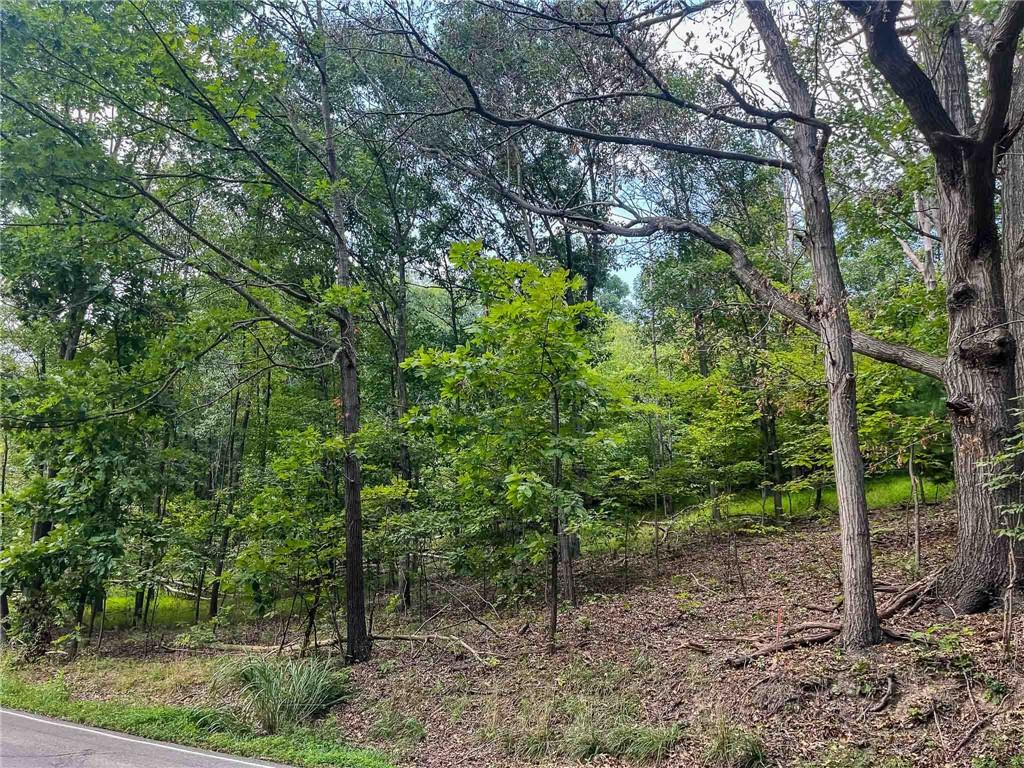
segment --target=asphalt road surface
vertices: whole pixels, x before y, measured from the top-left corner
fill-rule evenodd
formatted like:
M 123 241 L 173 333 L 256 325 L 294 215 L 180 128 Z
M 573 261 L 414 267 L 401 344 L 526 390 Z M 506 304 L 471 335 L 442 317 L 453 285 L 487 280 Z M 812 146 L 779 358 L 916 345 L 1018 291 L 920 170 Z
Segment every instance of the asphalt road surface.
M 9 710 L 1 710 L 0 715 L 0 768 L 243 768 L 285 768 L 279 765 L 248 758 L 240 758 L 154 741 Z

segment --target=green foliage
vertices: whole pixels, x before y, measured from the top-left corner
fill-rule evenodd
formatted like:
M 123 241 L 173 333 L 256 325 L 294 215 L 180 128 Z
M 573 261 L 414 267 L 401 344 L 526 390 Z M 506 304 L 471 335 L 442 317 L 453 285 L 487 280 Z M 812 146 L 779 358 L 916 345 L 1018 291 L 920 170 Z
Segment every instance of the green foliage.
M 222 710 L 181 707 L 130 705 L 112 701 L 77 700 L 72 698 L 65 683 L 59 679 L 43 684 L 27 684 L 8 668 L 3 673 L 0 689 L 0 705 L 148 738 L 313 768 L 336 766 L 340 768 L 389 768 L 389 761 L 375 752 L 346 746 L 326 730 L 293 729 L 285 736 L 258 736 Z
M 273 734 L 290 727 L 307 723 L 347 697 L 351 691 L 348 675 L 331 662 L 316 658 L 294 659 L 258 656 L 252 655 L 225 665 L 218 673 L 217 684 L 221 686 L 232 686 L 237 690 L 242 711 L 247 718 L 256 723 L 263 732 Z
M 451 472 L 434 476 L 439 485 L 427 491 L 437 499 L 446 499 L 446 515 L 439 533 L 448 534 L 449 560 L 457 572 L 487 573 L 514 591 L 525 566 L 541 562 L 550 550 L 549 529 L 552 510 L 560 510 L 571 530 L 577 530 L 588 514 L 571 468 L 580 460 L 586 438 L 598 417 L 602 399 L 601 383 L 589 364 L 593 335 L 583 329 L 596 323 L 601 313 L 589 302 L 570 303 L 566 296 L 582 284 L 562 269 L 546 275 L 533 265 L 481 258 L 478 246 L 453 250 L 453 260 L 468 268 L 484 296 L 485 312 L 470 329 L 467 342 L 454 350 L 420 349 L 402 365 L 439 390 L 439 402 L 428 410 L 412 410 L 407 421 L 410 429 L 432 436 L 451 461 Z
M 911 637 L 920 643 L 915 649 L 914 655 L 916 662 L 927 668 L 959 676 L 964 674 L 972 675 L 976 665 L 975 659 L 967 646 L 967 641 L 971 635 L 971 630 L 967 628 L 956 630 L 941 624 L 930 626 L 923 631 L 911 633 Z

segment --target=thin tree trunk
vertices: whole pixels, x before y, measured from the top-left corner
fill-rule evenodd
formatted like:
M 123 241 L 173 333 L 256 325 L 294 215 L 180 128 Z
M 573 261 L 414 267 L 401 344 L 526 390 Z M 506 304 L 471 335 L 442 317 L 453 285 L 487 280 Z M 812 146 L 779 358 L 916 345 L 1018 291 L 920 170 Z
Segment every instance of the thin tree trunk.
M 218 612 L 222 576 L 229 545 L 231 530 L 231 521 L 239 485 L 242 465 L 244 460 L 251 409 L 251 405 L 247 404 L 239 427 L 240 435 L 237 439 L 237 452 L 236 450 L 235 417 L 233 413 L 231 435 L 229 439 L 228 496 L 220 540 L 214 564 L 214 577 L 211 583 L 209 610 L 209 618 L 215 618 Z M 235 395 L 235 412 L 237 413 L 239 395 Z
M 339 360 L 343 416 L 343 434 L 347 442 L 344 464 L 345 478 L 346 534 L 345 576 L 346 580 L 346 658 L 352 663 L 368 660 L 371 653 L 371 639 L 367 630 L 366 617 L 361 498 L 361 466 L 353 442 L 359 428 L 360 413 L 355 319 L 346 305 L 336 310 L 342 338 Z M 324 143 L 328 176 L 331 183 L 332 227 L 336 272 L 336 283 L 343 288 L 352 287 L 351 256 L 345 238 L 347 204 L 340 183 L 335 145 L 335 131 L 329 96 L 329 80 L 330 66 L 326 43 L 322 43 L 319 64 L 320 107 L 324 130 Z M 324 23 L 322 3 L 318 0 L 316 5 L 317 25 L 325 41 L 327 32 Z
M 806 122 L 797 122 L 791 144 L 803 204 L 816 296 L 815 314 L 820 325 L 824 353 L 825 375 L 829 391 L 828 412 L 840 518 L 844 604 L 842 640 L 849 647 L 864 647 L 881 641 L 881 630 L 875 602 L 863 461 L 859 446 L 852 330 L 846 304 L 847 296 L 835 248 L 834 230 L 824 169 L 824 155 L 829 134 Z M 768 7 L 753 0 L 746 0 L 748 12 L 766 48 L 770 64 L 793 110 L 800 115 L 814 116 L 814 102 L 807 84 L 794 66 L 785 41 Z
M 396 328 L 394 373 L 395 377 L 396 405 L 399 435 L 399 472 L 406 485 L 406 494 L 412 488 L 413 474 L 412 460 L 408 434 L 402 422 L 408 412 L 409 402 L 406 375 L 402 365 L 408 355 L 408 291 L 406 269 L 405 249 L 399 248 L 398 267 L 398 284 L 395 315 Z M 400 581 L 400 597 L 402 608 L 407 611 L 412 608 L 411 575 L 411 555 L 407 552 L 403 559 Z M 411 512 L 409 503 L 404 498 L 401 503 L 402 516 L 408 516 Z
M 694 343 L 696 347 L 698 363 L 698 369 L 701 376 L 707 378 L 710 374 L 710 367 L 709 363 L 705 327 L 702 311 L 699 310 L 694 313 L 693 318 Z
M 9 461 L 9 439 L 6 431 L 3 436 L 3 452 L 2 467 L 0 467 L 0 496 L 5 495 L 6 491 L 7 474 Z
M 194 623 L 198 624 L 200 616 L 202 595 L 204 590 L 205 575 L 207 567 L 205 563 L 201 567 L 197 582 L 196 591 L 194 602 Z
M 0 591 L 0 647 L 6 646 L 9 632 L 9 609 L 8 590 L 5 588 Z
M 573 556 L 564 507 L 559 499 L 553 512 L 556 518 L 558 556 L 564 593 L 565 597 L 572 605 L 577 605 L 573 565 Z M 557 387 L 553 387 L 551 395 L 552 404 L 551 417 L 551 429 L 553 437 L 557 440 L 561 431 L 561 412 L 560 393 Z M 562 489 L 563 468 L 560 455 L 556 452 L 553 462 L 553 487 L 557 495 Z
M 921 567 L 920 510 L 920 482 L 915 470 L 915 452 L 916 444 L 911 444 L 909 452 L 908 469 L 911 484 L 913 507 L 913 552 L 916 572 L 920 572 Z

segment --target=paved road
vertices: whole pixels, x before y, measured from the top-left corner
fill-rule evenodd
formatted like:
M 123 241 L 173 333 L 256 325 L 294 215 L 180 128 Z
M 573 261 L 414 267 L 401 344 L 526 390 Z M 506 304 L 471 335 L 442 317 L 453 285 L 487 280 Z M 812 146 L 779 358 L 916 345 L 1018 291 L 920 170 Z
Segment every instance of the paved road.
M 240 768 L 245 766 L 259 768 L 285 768 L 276 764 L 245 758 L 240 758 L 173 745 L 3 709 L 0 713 L 0 768 Z

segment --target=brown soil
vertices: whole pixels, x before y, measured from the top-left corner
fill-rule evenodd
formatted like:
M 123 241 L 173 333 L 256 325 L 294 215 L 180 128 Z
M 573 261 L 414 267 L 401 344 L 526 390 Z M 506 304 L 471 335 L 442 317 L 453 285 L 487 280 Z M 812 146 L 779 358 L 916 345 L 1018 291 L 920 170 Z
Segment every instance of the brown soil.
M 780 629 L 805 621 L 834 621 L 838 617 L 809 607 L 831 604 L 839 592 L 838 536 L 834 524 L 805 527 L 775 537 L 697 538 L 674 548 L 656 568 L 648 553 L 639 568 L 633 562 L 627 584 L 621 567 L 583 573 L 583 604 L 562 611 L 557 652 L 547 653 L 542 612 L 485 618 L 496 635 L 471 620 L 445 632 L 458 634 L 492 663 L 481 663 L 460 648 L 437 643 L 380 642 L 372 662 L 355 668 L 360 695 L 338 718 L 353 740 L 394 749 L 394 743 L 374 742 L 372 725 L 387 707 L 418 720 L 427 731 L 423 741 L 404 750 L 403 763 L 412 766 L 521 766 L 525 759 L 494 741 L 496 734 L 514 735 L 551 712 L 550 702 L 577 696 L 592 702 L 638 699 L 648 723 L 684 725 L 683 737 L 662 765 L 686 767 L 706 765 L 710 729 L 722 719 L 757 733 L 773 766 L 971 766 L 1009 768 L 1013 757 L 1024 759 L 1024 681 L 1020 640 L 1016 659 L 1006 660 L 1001 646 L 999 613 L 955 618 L 943 604 L 927 601 L 911 615 L 899 615 L 887 624 L 901 632 L 926 632 L 933 642 L 892 642 L 859 654 L 844 652 L 835 642 L 776 654 L 733 670 L 724 659 L 753 645 L 745 639 L 773 640 Z M 894 585 L 909 582 L 903 511 L 876 513 L 872 522 L 878 580 Z M 924 534 L 926 567 L 945 562 L 953 533 L 951 513 L 932 507 Z M 466 609 L 453 601 L 418 632 L 425 633 L 468 618 Z M 473 606 L 476 593 L 463 588 L 460 600 Z M 627 761 L 600 757 L 596 765 L 627 765 Z M 573 759 L 555 760 L 550 765 L 574 765 Z M 560 724 L 556 710 L 552 730 L 557 737 Z
M 746 767 L 742 761 L 710 760 L 708 751 L 722 722 L 756 736 L 770 765 L 824 768 L 906 768 L 910 766 L 963 766 L 967 768 L 1024 768 L 1024 618 L 1016 619 L 1016 658 L 1004 657 L 999 612 L 956 618 L 945 605 L 931 599 L 889 621 L 888 626 L 905 634 L 923 633 L 917 641 L 888 643 L 859 654 L 844 651 L 835 641 L 767 656 L 735 669 L 724 662 L 800 622 L 839 620 L 829 609 L 839 593 L 838 533 L 834 522 L 799 527 L 774 536 L 696 536 L 663 549 L 656 565 L 649 551 L 630 555 L 628 576 L 621 559 L 591 558 L 581 561 L 581 606 L 562 608 L 557 650 L 547 652 L 543 609 L 492 609 L 476 586 L 454 580 L 432 585 L 432 604 L 414 618 L 385 615 L 378 600 L 375 634 L 456 634 L 480 654 L 478 658 L 453 642 L 384 640 L 376 642 L 373 660 L 352 669 L 357 695 L 336 712 L 338 723 L 348 741 L 389 751 L 401 765 L 429 768 L 509 768 L 531 764 L 566 766 L 579 764 L 563 750 L 575 717 L 619 712 L 619 721 L 650 726 L 680 726 L 680 739 L 660 765 L 684 768 L 699 766 Z M 130 662 L 144 649 L 178 681 L 159 690 L 157 700 L 183 695 L 191 705 L 202 700 L 200 678 L 220 661 L 206 654 L 151 653 L 159 638 L 113 637 L 104 651 Z M 902 509 L 873 514 L 873 539 L 881 602 L 898 586 L 912 582 Z M 940 507 L 929 507 L 923 535 L 925 568 L 935 568 L 947 560 L 953 536 L 953 513 Z M 104 682 L 102 665 L 91 670 L 87 658 L 66 672 L 82 683 L 73 687 L 91 697 L 120 696 L 124 687 Z M 240 627 L 221 640 L 273 643 L 268 629 Z M 603 766 L 632 765 L 627 759 L 597 756 L 589 764 Z M 140 688 L 162 675 L 151 671 L 137 678 Z M 191 672 L 173 666 L 183 659 L 193 660 Z M 593 728 L 609 727 L 598 715 Z

